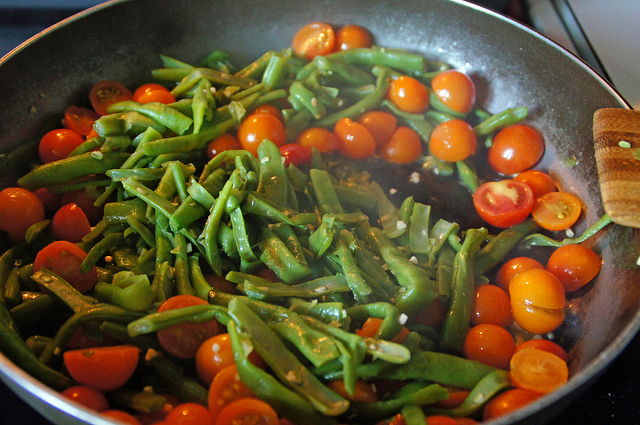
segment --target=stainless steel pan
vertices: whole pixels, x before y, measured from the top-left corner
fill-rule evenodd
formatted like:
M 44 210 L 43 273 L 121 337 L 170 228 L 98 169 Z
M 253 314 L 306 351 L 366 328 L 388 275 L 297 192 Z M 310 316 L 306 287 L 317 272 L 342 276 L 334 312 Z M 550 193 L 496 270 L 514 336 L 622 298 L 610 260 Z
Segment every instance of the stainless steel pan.
M 215 48 L 231 50 L 237 63 L 253 60 L 267 50 L 286 48 L 296 30 L 307 22 L 321 20 L 337 25 L 357 23 L 370 29 L 378 45 L 406 48 L 446 62 L 471 74 L 479 89 L 479 103 L 493 113 L 508 107 L 529 106 L 529 120 L 545 134 L 547 149 L 541 165 L 560 180 L 563 188 L 578 193 L 585 202 L 586 214 L 576 230 L 577 234 L 603 214 L 593 149 L 592 116 L 598 108 L 629 108 L 619 94 L 583 62 L 535 32 L 507 18 L 462 1 L 432 0 L 337 0 L 294 1 L 243 0 L 233 1 L 200 0 L 127 0 L 110 2 L 75 16 L 39 34 L 0 61 L 0 152 L 28 141 L 49 118 L 84 96 L 95 82 L 102 79 L 120 80 L 132 86 L 149 80 L 149 70 L 159 66 L 160 53 L 193 62 Z M 639 231 L 612 225 L 595 238 L 594 249 L 601 253 L 605 263 L 596 281 L 570 299 L 570 315 L 560 336 L 571 343 L 571 379 L 566 386 L 508 417 L 494 423 L 538 423 L 546 421 L 574 399 L 600 375 L 640 328 L 640 277 L 636 263 L 640 250 Z M 44 416 L 58 423 L 108 423 L 82 408 L 72 405 L 0 356 L 1 378 Z M 5 186 L 16 176 L 5 173 L 2 181 Z M 577 165 L 568 167 L 567 160 L 572 158 Z

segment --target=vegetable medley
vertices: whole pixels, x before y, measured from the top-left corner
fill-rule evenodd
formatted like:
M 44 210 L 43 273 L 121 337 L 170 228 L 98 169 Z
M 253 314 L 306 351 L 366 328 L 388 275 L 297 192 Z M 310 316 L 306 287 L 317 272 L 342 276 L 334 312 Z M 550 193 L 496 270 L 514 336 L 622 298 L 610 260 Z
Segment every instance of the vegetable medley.
M 2 292 L 1 351 L 26 371 L 73 400 L 126 423 L 159 424 L 197 423 L 223 425 L 235 423 L 330 424 L 346 423 L 410 425 L 474 423 L 506 414 L 565 384 L 569 374 L 567 348 L 553 341 L 553 332 L 564 322 L 567 297 L 587 285 L 600 270 L 601 257 L 589 248 L 589 238 L 610 222 L 606 215 L 577 237 L 566 236 L 581 216 L 581 200 L 558 189 L 551 175 L 534 168 L 544 153 L 544 134 L 527 124 L 527 105 L 490 114 L 477 106 L 474 80 L 462 71 L 412 52 L 375 46 L 368 31 L 354 24 L 335 29 L 324 23 L 310 23 L 294 35 L 291 48 L 269 52 L 242 68 L 234 67 L 230 53 L 216 50 L 195 66 L 163 55 L 163 67 L 151 71 L 150 82 L 132 91 L 117 81 L 97 81 L 84 105 L 69 105 L 60 127 L 45 134 L 38 145 L 37 159 L 15 186 L 0 191 L 0 224 L 11 246 L 0 257 Z M 471 200 L 469 212 L 481 226 L 451 220 L 441 205 L 464 210 L 454 191 L 433 205 L 417 195 L 428 190 L 425 181 L 454 185 Z M 522 255 L 523 246 L 545 246 L 545 259 Z M 399 186 L 415 188 L 407 197 Z

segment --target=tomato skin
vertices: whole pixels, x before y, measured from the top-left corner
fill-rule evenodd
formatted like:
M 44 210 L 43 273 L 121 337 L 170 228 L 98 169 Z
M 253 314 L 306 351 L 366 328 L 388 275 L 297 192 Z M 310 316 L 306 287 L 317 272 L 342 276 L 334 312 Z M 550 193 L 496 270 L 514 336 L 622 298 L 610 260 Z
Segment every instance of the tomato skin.
M 194 402 L 185 402 L 174 407 L 167 415 L 164 421 L 164 425 L 215 425 L 215 416 L 204 406 Z
M 540 338 L 536 338 L 521 343 L 516 346 L 515 352 L 525 349 L 530 348 L 534 348 L 549 352 L 559 357 L 564 361 L 568 363 L 569 357 L 567 353 L 561 346 L 554 342 L 549 340 Z
M 398 126 L 395 130 L 391 137 L 387 142 L 383 144 L 379 151 L 380 156 L 387 161 L 399 164 L 407 164 L 415 161 L 422 156 L 422 141 L 420 137 L 415 131 L 408 127 L 402 126 Z
M 580 216 L 582 207 L 578 198 L 566 192 L 561 192 L 553 191 L 545 194 L 535 199 L 531 213 L 534 221 L 546 230 L 557 231 L 565 230 L 574 225 Z
M 83 210 L 74 203 L 70 203 L 63 206 L 55 213 L 51 221 L 52 231 L 55 238 L 59 240 L 64 240 L 76 243 L 81 242 L 83 237 L 87 235 L 91 230 L 91 226 L 87 217 Z
M 209 385 L 214 378 L 222 369 L 235 364 L 234 355 L 229 334 L 223 333 L 211 337 L 204 341 L 199 347 L 195 357 L 196 369 L 198 375 L 200 379 L 204 384 Z
M 216 155 L 224 151 L 229 150 L 237 150 L 241 148 L 239 143 L 237 139 L 233 134 L 229 133 L 225 133 L 209 142 L 207 146 L 207 157 L 212 160 Z
M 582 245 L 576 244 L 569 244 L 557 248 L 551 255 L 547 263 L 546 269 L 559 279 L 564 287 L 566 292 L 572 292 L 579 289 L 591 281 L 599 272 L 602 266 L 602 260 L 599 255 L 590 249 Z
M 467 334 L 463 346 L 463 353 L 466 358 L 473 360 L 505 370 L 509 370 L 509 362 L 515 350 L 515 343 L 511 334 L 505 328 L 492 324 L 480 324 L 470 329 Z
M 66 128 L 74 131 L 85 137 L 92 132 L 94 122 L 100 117 L 94 110 L 84 107 L 70 105 L 65 111 L 65 115 L 63 120 L 63 124 Z
M 73 130 L 65 128 L 48 131 L 41 139 L 38 150 L 40 159 L 43 163 L 47 163 L 63 159 L 68 157 L 70 153 L 85 141 L 84 137 L 79 133 Z
M 208 406 L 209 410 L 216 418 L 224 407 L 233 401 L 242 398 L 255 397 L 253 391 L 243 383 L 239 375 L 235 362 L 219 370 L 209 385 L 208 400 Z
M 153 83 L 148 83 L 139 87 L 133 92 L 132 99 L 137 102 L 141 103 L 158 102 L 167 104 L 175 102 L 175 98 L 167 88 L 159 84 Z
M 88 408 L 98 411 L 104 411 L 109 409 L 109 402 L 102 392 L 93 388 L 81 385 L 77 385 L 66 389 L 61 392 L 61 395 L 71 400 Z
M 566 362 L 558 356 L 550 352 L 534 348 L 525 348 L 515 353 L 512 358 L 510 364 L 510 378 L 516 387 L 526 389 L 540 393 L 547 393 L 551 392 L 565 384 L 568 379 L 568 368 Z
M 449 70 L 438 74 L 433 79 L 431 83 L 435 93 L 443 104 L 455 111 L 465 114 L 471 111 L 476 99 L 476 90 L 475 85 L 468 75 L 456 70 Z
M 383 320 L 379 318 L 372 317 L 368 318 L 360 329 L 356 329 L 355 333 L 360 336 L 365 337 L 371 338 L 375 338 L 381 325 L 382 325 Z M 409 330 L 403 326 L 399 332 L 391 339 L 392 342 L 403 343 L 409 333 Z
M 533 205 L 533 194 L 530 188 L 526 184 L 508 179 L 499 181 L 483 183 L 476 191 L 473 196 L 474 205 L 480 217 L 493 226 L 503 228 L 507 228 L 522 222 L 529 216 Z
M 476 325 L 487 323 L 494 324 L 506 328 L 513 322 L 513 315 L 511 309 L 509 294 L 501 288 L 495 285 L 488 284 L 478 286 L 475 291 L 475 296 L 470 323 Z
M 346 25 L 338 29 L 336 33 L 335 50 L 348 50 L 356 48 L 368 48 L 372 46 L 372 37 L 370 32 L 365 28 L 356 24 Z
M 283 115 L 281 111 L 281 110 L 270 104 L 266 103 L 258 106 L 250 112 L 253 113 L 259 113 L 261 112 L 270 113 L 281 121 L 283 121 Z
M 433 156 L 444 161 L 455 162 L 463 160 L 474 154 L 477 146 L 477 138 L 470 124 L 463 120 L 459 119 L 454 119 L 438 124 L 430 136 L 429 147 Z
M 131 91 L 121 83 L 113 81 L 103 80 L 95 84 L 90 91 L 89 96 L 90 101 L 93 108 L 99 115 L 107 115 L 107 108 L 112 104 L 122 101 L 134 99 Z
M 363 380 L 357 380 L 356 382 L 354 394 L 350 395 L 347 391 L 343 379 L 336 379 L 328 382 L 327 385 L 330 389 L 348 400 L 356 402 L 374 402 L 379 400 L 374 386 Z
M 373 110 L 364 113 L 359 117 L 357 121 L 368 129 L 375 141 L 377 147 L 383 146 L 386 142 L 390 140 L 397 127 L 397 118 L 389 112 L 377 110 Z
M 483 420 L 487 421 L 512 412 L 522 407 L 539 398 L 542 395 L 533 391 L 517 388 L 513 388 L 505 391 L 492 398 L 485 406 L 483 410 Z
M 108 391 L 116 389 L 124 385 L 132 376 L 138 364 L 140 351 L 137 347 L 128 345 L 118 345 L 120 346 L 98 347 L 67 351 L 62 354 L 65 366 L 72 378 L 82 385 L 102 391 Z
M 419 114 L 425 112 L 429 106 L 429 94 L 427 88 L 419 81 L 413 77 L 405 76 L 401 76 L 392 81 L 388 90 L 387 97 L 393 103 L 400 109 L 406 112 Z
M 274 425 L 278 424 L 278 416 L 274 409 L 267 403 L 259 399 L 247 397 L 238 399 L 230 403 L 223 408 L 217 418 L 215 424 L 218 425 L 231 425 L 244 422 L 245 420 L 249 420 L 253 423 L 260 423 L 264 425 Z
M 535 129 L 529 126 L 522 124 L 518 124 L 504 128 L 497 133 L 488 152 L 488 159 L 491 166 L 495 171 L 503 175 L 510 175 L 522 172 L 532 167 L 542 156 L 544 152 L 544 142 L 539 132 Z
M 158 410 L 154 412 L 137 412 L 136 415 L 137 419 L 141 422 L 142 425 L 157 425 L 164 424 L 164 421 L 167 416 L 169 412 L 182 403 L 178 397 L 172 394 L 161 394 L 166 400 L 163 406 Z
M 545 268 L 540 262 L 532 258 L 520 256 L 522 257 L 516 257 L 508 261 L 500 267 L 496 275 L 496 284 L 508 293 L 509 289 L 509 283 L 514 276 L 523 271 L 534 268 L 543 269 Z
M 306 146 L 299 144 L 293 143 L 289 143 L 284 145 L 279 148 L 281 154 L 285 160 L 285 166 L 288 166 L 292 164 L 298 167 L 310 164 L 312 157 L 312 150 Z
M 44 187 L 38 189 L 33 192 L 41 201 L 44 207 L 45 211 L 53 211 L 57 210 L 60 206 L 60 197 L 56 194 L 51 193 L 48 188 Z
M 334 50 L 335 42 L 335 33 L 333 29 L 329 24 L 322 22 L 314 22 L 306 25 L 299 29 L 292 41 L 292 46 L 295 53 L 310 60 L 316 56 L 329 54 Z
M 123 424 L 134 425 L 142 425 L 140 421 L 134 416 L 124 411 L 120 410 L 107 410 L 102 412 L 101 411 L 102 416 L 115 420 Z
M 60 276 L 80 292 L 85 293 L 94 287 L 98 280 L 96 268 L 92 267 L 86 274 L 81 272 L 80 266 L 87 254 L 79 247 L 73 243 L 66 241 L 55 241 L 45 247 L 38 252 L 35 258 L 33 266 L 34 272 L 43 267 Z
M 73 203 L 83 210 L 87 218 L 92 226 L 97 224 L 103 217 L 103 207 L 94 205 L 95 200 L 86 194 L 84 190 L 78 190 L 80 191 L 67 192 L 62 195 L 60 201 L 62 205 Z
M 412 319 L 414 322 L 437 329 L 439 329 L 444 321 L 448 313 L 449 307 L 443 302 L 440 299 L 436 298 Z
M 29 227 L 45 218 L 45 212 L 43 202 L 33 192 L 19 187 L 9 187 L 0 191 L 0 229 L 4 230 L 9 236 L 12 243 L 18 243 L 24 240 L 25 234 Z
M 297 136 L 296 143 L 311 149 L 315 147 L 322 153 L 330 153 L 339 149 L 338 141 L 332 131 L 319 127 L 309 127 Z
M 257 157 L 257 151 L 258 147 L 266 138 L 279 147 L 286 143 L 286 132 L 284 124 L 276 117 L 270 113 L 262 112 L 257 112 L 250 115 L 243 120 L 238 130 L 237 135 L 241 148 L 250 152 Z
M 218 323 L 215 319 L 210 321 L 202 323 L 183 323 L 171 326 L 157 331 L 158 341 L 165 350 L 176 357 L 185 358 L 195 358 L 199 347 L 205 341 L 212 336 L 218 334 Z M 192 295 L 176 295 L 166 300 L 159 308 L 158 312 L 198 305 L 207 305 L 207 301 Z
M 552 192 L 557 190 L 556 183 L 550 175 L 542 171 L 530 169 L 522 172 L 515 176 L 513 179 L 527 184 L 532 189 L 535 199 L 547 193 Z
M 366 128 L 361 124 L 348 118 L 341 118 L 336 124 L 334 128 L 334 134 L 338 142 L 340 152 L 345 156 L 354 159 L 363 159 L 372 156 L 375 152 L 376 145 L 373 137 Z
M 526 331 L 536 334 L 541 334 L 552 332 L 563 322 L 565 315 L 564 309 L 566 302 L 565 290 L 561 282 L 552 274 L 545 269 L 530 269 L 517 274 L 511 281 L 509 288 L 512 309 L 515 321 Z

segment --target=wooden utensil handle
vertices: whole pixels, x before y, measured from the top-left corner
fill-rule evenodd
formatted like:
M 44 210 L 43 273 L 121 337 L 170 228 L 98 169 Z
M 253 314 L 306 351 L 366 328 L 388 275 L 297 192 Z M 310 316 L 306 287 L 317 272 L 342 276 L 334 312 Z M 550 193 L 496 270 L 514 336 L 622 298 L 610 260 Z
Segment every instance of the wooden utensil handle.
M 594 114 L 593 131 L 595 150 L 595 154 L 604 208 L 615 223 L 631 227 L 640 227 L 640 111 L 615 108 L 598 109 Z

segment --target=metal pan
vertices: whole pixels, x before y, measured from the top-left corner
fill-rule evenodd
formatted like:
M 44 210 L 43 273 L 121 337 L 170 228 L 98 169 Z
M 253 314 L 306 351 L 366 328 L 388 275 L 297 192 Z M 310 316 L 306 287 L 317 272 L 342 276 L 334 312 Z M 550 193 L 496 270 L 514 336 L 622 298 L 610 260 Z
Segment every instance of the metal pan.
M 72 17 L 34 37 L 2 59 L 0 67 L 0 151 L 6 151 L 32 137 L 49 118 L 84 96 L 95 82 L 102 79 L 119 80 L 132 86 L 149 80 L 149 70 L 159 66 L 160 53 L 194 62 L 215 48 L 231 50 L 237 62 L 253 60 L 267 50 L 286 48 L 296 30 L 307 22 L 321 20 L 337 25 L 357 23 L 366 27 L 374 34 L 377 45 L 406 48 L 464 69 L 477 82 L 480 104 L 491 112 L 524 105 L 530 107 L 529 121 L 545 133 L 547 149 L 540 165 L 560 180 L 563 189 L 577 193 L 584 201 L 587 212 L 576 229 L 577 234 L 603 214 L 593 147 L 592 117 L 599 108 L 630 108 L 613 88 L 583 62 L 539 34 L 503 16 L 461 1 L 435 0 L 318 0 L 311 2 L 288 0 L 242 0 L 236 1 L 196 0 L 126 0 L 109 2 Z M 611 225 L 594 239 L 594 249 L 601 253 L 605 263 L 596 281 L 570 297 L 567 322 L 559 335 L 572 346 L 570 368 L 573 376 L 567 385 L 523 409 L 494 423 L 540 423 L 548 420 L 585 390 L 607 367 L 640 329 L 640 277 L 636 266 L 640 245 L 638 230 Z M 69 403 L 16 367 L 5 356 L 0 356 L 1 377 L 13 390 L 47 418 L 57 423 L 109 423 L 84 409 Z M 2 184 L 8 184 L 14 176 L 5 172 Z

